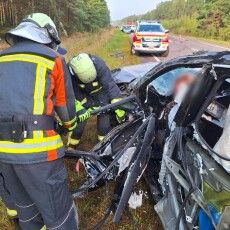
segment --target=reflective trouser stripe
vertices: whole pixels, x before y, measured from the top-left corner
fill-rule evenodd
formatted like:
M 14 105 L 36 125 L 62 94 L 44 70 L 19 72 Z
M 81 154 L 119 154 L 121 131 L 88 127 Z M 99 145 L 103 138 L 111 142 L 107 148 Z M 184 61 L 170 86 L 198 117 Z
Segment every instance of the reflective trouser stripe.
M 71 139 L 73 138 L 70 139 L 68 144 L 73 145 L 77 145 L 81 142 L 80 141 L 79 139 Z
M 0 152 L 2 152 L 14 154 L 21 154 L 34 153 L 38 153 L 53 150 L 57 149 L 63 146 L 63 143 L 59 135 L 55 135 L 55 136 L 41 138 L 27 139 L 23 141 L 25 142 L 20 143 L 16 143 L 5 141 L 1 141 L 0 144 Z
M 81 88 L 85 88 L 85 85 L 83 84 L 79 84 L 80 89 Z
M 87 98 L 85 98 L 81 101 L 81 105 L 83 105 L 87 103 Z
M 92 86 L 95 87 L 99 85 L 98 81 L 94 82 L 93 81 Z
M 101 87 L 99 88 L 94 90 L 89 93 L 92 94 L 99 92 L 102 88 L 103 87 Z
M 37 64 L 41 64 L 43 65 L 47 68 L 51 70 L 53 69 L 54 65 L 54 61 L 52 61 L 48 59 L 44 58 L 40 56 L 29 54 L 12 54 L 14 55 L 8 54 L 10 55 L 0 56 L 0 62 L 10 62 L 17 61 L 33 63 Z
M 47 70 L 45 66 L 40 64 L 38 64 L 36 70 L 35 88 L 34 93 L 34 103 L 33 114 L 36 115 L 42 115 L 44 111 L 44 96 L 45 92 L 46 74 Z M 33 133 L 33 137 L 35 138 L 39 138 L 43 137 L 43 131 L 34 131 Z
M 103 141 L 105 138 L 105 136 L 98 135 L 98 139 L 99 141 Z

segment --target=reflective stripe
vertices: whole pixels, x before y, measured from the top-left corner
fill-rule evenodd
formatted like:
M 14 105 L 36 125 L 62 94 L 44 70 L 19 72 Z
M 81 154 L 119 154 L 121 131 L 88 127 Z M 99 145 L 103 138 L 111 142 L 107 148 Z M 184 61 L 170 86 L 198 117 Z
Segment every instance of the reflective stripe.
M 105 138 L 105 136 L 98 135 L 98 139 L 100 142 L 104 140 Z
M 99 92 L 102 88 L 103 87 L 101 87 L 99 88 L 94 90 L 89 93 L 92 94 Z
M 75 125 L 67 129 L 70 131 L 72 131 L 77 127 L 77 123 L 76 121 Z
M 45 66 L 40 64 L 38 64 L 36 70 L 35 88 L 34 91 L 34 103 L 33 114 L 36 115 L 42 115 L 44 111 L 44 98 L 45 90 L 46 76 L 47 70 Z M 33 133 L 33 137 L 35 138 L 39 138 L 43 137 L 43 131 L 34 131 Z
M 122 100 L 122 98 L 115 98 L 111 100 L 111 102 L 112 104 L 118 102 Z
M 12 153 L 19 154 L 36 153 L 43 152 L 51 150 L 57 149 L 63 146 L 63 143 L 59 135 L 56 135 L 54 136 L 42 138 L 26 139 L 24 142 L 20 143 L 16 143 L 5 141 L 1 141 L 0 144 L 0 152 Z
M 44 111 L 44 95 L 45 91 L 46 75 L 46 68 L 43 66 L 39 64 L 37 65 L 36 74 L 35 86 L 34 95 L 34 103 L 33 114 L 36 115 L 42 115 Z
M 13 218 L 17 217 L 17 211 L 15 210 L 10 209 L 6 208 L 8 217 Z
M 92 84 L 93 87 L 99 86 L 97 85 L 99 84 L 98 81 L 94 82 Z
M 81 88 L 85 88 L 85 85 L 83 84 L 79 84 L 80 89 Z
M 72 139 L 72 137 L 69 141 L 69 144 L 72 145 L 77 145 L 81 142 L 80 141 L 79 139 Z
M 85 98 L 80 102 L 82 106 L 83 105 L 86 103 L 87 103 L 87 98 Z
M 77 119 L 77 117 L 76 117 L 70 121 L 66 122 L 64 122 L 62 123 L 66 126 L 69 126 L 73 124 Z
M 37 64 L 41 64 L 45 66 L 47 68 L 52 70 L 55 62 L 48 59 L 44 58 L 40 56 L 28 54 L 14 54 L 12 55 L 0 56 L 0 62 L 10 62 L 17 61 L 33 63 Z

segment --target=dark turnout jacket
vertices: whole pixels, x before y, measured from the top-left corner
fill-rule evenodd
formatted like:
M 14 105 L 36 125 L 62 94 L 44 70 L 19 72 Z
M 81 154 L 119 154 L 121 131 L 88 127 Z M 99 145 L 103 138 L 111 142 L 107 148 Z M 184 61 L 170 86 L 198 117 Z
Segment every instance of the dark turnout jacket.
M 95 80 L 93 82 L 85 84 L 86 83 L 81 82 L 77 76 L 72 76 L 72 81 L 76 99 L 77 100 L 81 102 L 86 105 L 86 107 L 95 105 L 96 106 L 111 102 L 114 99 L 119 98 L 121 97 L 121 93 L 119 88 L 112 77 L 110 69 L 109 69 L 104 61 L 100 58 L 96 56 L 92 55 L 90 55 L 90 57 L 93 62 L 97 72 L 97 76 Z
M 22 117 L 37 116 L 55 117 L 55 111 L 63 123 L 68 128 L 75 126 L 76 120 L 75 114 L 74 95 L 71 78 L 65 60 L 58 53 L 44 45 L 29 41 L 23 41 L 14 45 L 8 49 L 0 53 L 0 122 L 7 119 L 11 120 L 14 117 L 20 117 L 20 119 L 25 119 Z M 47 130 L 39 130 L 28 132 L 25 140 L 21 143 L 17 143 L 9 141 L 0 141 L 0 161 L 8 163 L 20 164 L 35 163 L 56 160 L 64 155 L 63 143 L 60 137 L 53 129 Z

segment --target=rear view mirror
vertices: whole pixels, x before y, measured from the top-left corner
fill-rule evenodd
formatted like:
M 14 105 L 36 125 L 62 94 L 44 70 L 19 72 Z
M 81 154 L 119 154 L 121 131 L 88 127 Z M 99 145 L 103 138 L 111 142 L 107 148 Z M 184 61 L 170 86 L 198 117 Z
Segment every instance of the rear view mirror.
M 167 28 L 165 31 L 165 33 L 169 33 L 170 32 Z

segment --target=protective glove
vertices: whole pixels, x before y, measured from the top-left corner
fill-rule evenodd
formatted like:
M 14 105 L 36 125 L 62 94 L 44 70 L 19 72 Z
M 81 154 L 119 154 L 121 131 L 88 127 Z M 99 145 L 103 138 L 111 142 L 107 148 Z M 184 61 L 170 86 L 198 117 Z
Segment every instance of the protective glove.
M 78 117 L 80 123 L 82 123 L 90 118 L 91 116 L 90 110 L 87 110 L 85 109 L 81 111 L 82 113 L 83 114 L 79 114 Z
M 125 121 L 126 113 L 124 110 L 120 109 L 116 109 L 115 112 L 117 121 L 120 123 L 124 122 Z M 112 104 L 117 102 L 123 99 L 121 98 L 116 98 L 118 99 L 113 99 L 111 102 Z
M 62 122 L 58 116 L 55 116 L 56 120 L 55 122 L 56 132 L 60 135 L 66 135 L 66 134 L 71 132 L 71 134 L 73 130 L 77 127 L 77 123 L 76 118 L 72 120 L 74 121 L 68 122 Z
M 81 123 L 87 120 L 91 117 L 91 111 L 89 108 L 88 110 L 82 106 L 80 102 L 76 100 L 75 103 L 75 107 L 77 116 L 80 123 Z

